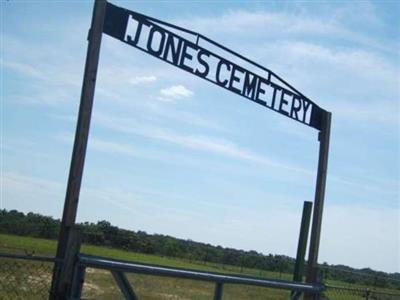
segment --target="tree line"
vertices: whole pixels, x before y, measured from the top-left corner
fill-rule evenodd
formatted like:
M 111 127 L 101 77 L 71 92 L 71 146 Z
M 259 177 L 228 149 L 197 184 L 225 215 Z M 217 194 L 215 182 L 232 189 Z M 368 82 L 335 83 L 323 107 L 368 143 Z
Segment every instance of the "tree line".
M 77 224 L 84 243 L 115 248 L 137 252 L 184 259 L 195 262 L 208 263 L 236 266 L 240 268 L 251 268 L 282 273 L 293 273 L 295 259 L 284 255 L 267 255 L 254 251 L 246 251 L 176 238 L 159 234 L 148 234 L 144 231 L 136 231 L 121 229 L 104 220 L 96 223 L 86 222 Z M 57 239 L 60 227 L 60 220 L 32 212 L 26 214 L 13 210 L 0 210 L 0 233 L 28 236 L 49 239 Z M 347 266 L 334 266 L 324 263 L 321 267 L 325 279 L 334 279 L 356 284 L 365 284 L 371 286 L 393 288 L 400 289 L 400 273 L 389 274 L 368 269 L 357 270 Z

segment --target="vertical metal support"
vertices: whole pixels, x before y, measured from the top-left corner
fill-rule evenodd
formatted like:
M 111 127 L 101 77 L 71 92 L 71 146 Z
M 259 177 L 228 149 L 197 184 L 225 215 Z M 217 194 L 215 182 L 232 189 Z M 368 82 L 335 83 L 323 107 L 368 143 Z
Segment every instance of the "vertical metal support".
M 324 201 L 327 173 L 328 159 L 330 138 L 331 120 L 331 112 L 326 112 L 322 120 L 323 124 L 322 128 L 319 134 L 319 140 L 320 144 L 319 151 L 318 169 L 313 214 L 313 220 L 312 224 L 310 244 L 308 260 L 308 267 L 306 281 L 308 283 L 315 283 L 317 280 L 318 254 L 319 250 L 320 236 L 322 220 Z M 311 295 L 307 295 L 305 299 L 312 299 Z
M 295 265 L 293 277 L 293 281 L 297 281 L 301 282 L 302 280 L 303 271 L 304 267 L 305 255 L 307 244 L 311 215 L 312 206 L 312 202 L 305 201 L 303 207 L 302 217 L 299 236 L 297 252 Z
M 128 300 L 138 300 L 138 298 L 135 293 L 130 283 L 124 274 L 124 273 L 117 271 L 111 271 L 112 274 L 125 299 Z
M 86 267 L 78 263 L 77 261 L 74 274 L 72 282 L 71 292 L 70 295 L 71 299 L 81 299 L 81 297 L 84 281 L 86 269 Z
M 74 275 L 78 261 L 78 253 L 80 252 L 81 240 L 79 233 L 76 228 L 72 228 L 70 232 L 69 239 L 66 248 L 65 256 L 63 262 L 61 266 L 59 275 L 57 285 L 59 293 L 57 294 L 58 298 L 56 299 L 64 299 L 70 296 L 72 290 L 73 280 Z
M 214 300 L 222 300 L 223 294 L 223 283 L 219 282 L 216 282 L 214 293 Z
M 368 300 L 369 300 L 370 294 L 370 290 L 367 288 L 365 292 L 365 299 Z
M 89 131 L 95 88 L 103 26 L 107 4 L 106 0 L 95 0 L 90 31 L 88 39 L 88 45 L 81 96 L 79 112 L 74 144 L 70 168 L 63 213 L 58 243 L 56 258 L 61 261 L 65 259 L 68 248 L 67 243 L 70 238 L 71 230 L 75 224 L 83 171 Z M 60 284 L 60 279 L 62 276 L 62 264 L 58 261 L 54 266 L 51 290 L 49 299 L 56 300 L 65 299 L 67 293 Z

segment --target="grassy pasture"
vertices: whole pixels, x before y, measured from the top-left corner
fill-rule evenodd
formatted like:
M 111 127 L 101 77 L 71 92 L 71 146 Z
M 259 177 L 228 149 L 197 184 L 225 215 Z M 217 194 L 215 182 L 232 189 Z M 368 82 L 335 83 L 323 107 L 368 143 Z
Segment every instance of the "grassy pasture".
M 82 253 L 99 256 L 131 261 L 168 266 L 182 268 L 188 268 L 202 271 L 206 271 L 237 274 L 241 273 L 247 275 L 291 280 L 292 275 L 289 274 L 266 271 L 262 270 L 245 268 L 241 269 L 241 267 L 211 263 L 205 263 L 197 261 L 190 261 L 179 258 L 163 257 L 154 255 L 139 253 L 104 247 L 83 244 L 81 250 Z M 37 255 L 54 256 L 56 252 L 56 241 L 29 237 L 24 237 L 4 234 L 0 234 L 0 252 L 17 253 L 23 254 L 25 249 Z
M 52 264 L 27 261 L 15 261 L 0 259 L 0 299 L 46 299 L 51 280 Z M 175 300 L 188 299 L 200 300 L 213 298 L 214 284 L 209 282 L 136 274 L 128 274 L 128 278 L 140 299 L 150 300 L 163 299 Z M 87 254 L 131 261 L 206 271 L 248 275 L 271 278 L 291 280 L 292 275 L 247 268 L 240 269 L 239 267 L 193 261 L 125 251 L 121 250 L 83 244 L 81 252 Z M 56 251 L 56 241 L 27 237 L 0 234 L 0 252 L 24 254 L 24 249 L 36 255 L 54 256 Z M 88 268 L 86 274 L 83 296 L 86 299 L 123 299 L 110 273 L 104 270 Z M 242 300 L 247 299 L 277 299 L 288 299 L 289 293 L 283 290 L 237 285 L 224 285 L 224 299 Z M 366 299 L 359 295 L 343 294 L 339 296 L 335 290 L 325 294 L 331 299 L 357 300 Z M 346 283 L 335 281 L 327 281 L 328 284 L 343 286 L 350 286 Z
M 214 284 L 209 282 L 136 274 L 129 274 L 128 277 L 140 299 L 190 299 L 213 299 Z M 139 262 L 207 271 L 237 274 L 242 271 L 242 274 L 272 278 L 290 279 L 290 275 L 244 268 L 243 271 L 238 267 L 192 261 L 125 251 L 111 248 L 88 245 L 82 245 L 81 253 Z M 123 299 L 111 275 L 108 271 L 88 268 L 86 274 L 83 297 L 91 299 Z M 54 256 L 56 251 L 56 242 L 51 240 L 0 234 L 0 252 L 10 252 L 24 254 L 24 249 L 36 255 L 43 255 Z M 225 285 L 224 290 L 224 299 L 288 299 L 288 291 L 256 287 L 234 285 Z M 35 263 L 20 261 L 16 263 L 21 267 L 16 270 L 19 275 L 11 279 L 20 281 L 21 293 L 29 289 L 31 299 L 40 299 L 40 291 L 43 295 L 43 285 L 49 286 L 51 277 L 51 265 L 41 262 L 40 267 L 45 272 L 41 272 L 42 283 L 39 290 L 35 292 L 30 279 L 33 276 L 29 270 L 35 269 Z M 15 294 L 9 289 L 4 292 L 0 283 L 0 300 L 3 293 L 7 292 L 11 297 Z M 8 270 L 0 270 L 0 275 Z M 11 267 L 12 262 L 6 264 Z

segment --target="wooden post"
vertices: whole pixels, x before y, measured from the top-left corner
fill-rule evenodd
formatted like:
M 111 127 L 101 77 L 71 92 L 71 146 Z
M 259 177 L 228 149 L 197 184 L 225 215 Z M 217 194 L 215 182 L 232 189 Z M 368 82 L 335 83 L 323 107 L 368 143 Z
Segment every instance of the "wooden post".
M 56 257 L 57 261 L 54 266 L 51 290 L 49 299 L 56 300 L 65 299 L 67 291 L 61 281 L 63 277 L 62 271 L 69 268 L 64 266 L 67 262 L 66 258 L 71 232 L 75 224 L 82 178 L 90 124 L 95 88 L 103 26 L 107 4 L 106 0 L 95 0 L 90 31 L 89 32 L 87 53 L 80 101 L 80 105 L 72 156 L 67 187 L 62 220 L 60 230 Z
M 318 261 L 318 257 L 320 238 L 325 192 L 326 184 L 328 160 L 330 138 L 331 118 L 331 113 L 327 111 L 324 115 L 322 128 L 319 134 L 319 140 L 320 144 L 316 188 L 313 213 L 313 217 L 308 260 L 308 265 L 306 281 L 308 283 L 313 283 L 317 282 Z M 306 295 L 306 299 L 312 299 L 312 295 Z

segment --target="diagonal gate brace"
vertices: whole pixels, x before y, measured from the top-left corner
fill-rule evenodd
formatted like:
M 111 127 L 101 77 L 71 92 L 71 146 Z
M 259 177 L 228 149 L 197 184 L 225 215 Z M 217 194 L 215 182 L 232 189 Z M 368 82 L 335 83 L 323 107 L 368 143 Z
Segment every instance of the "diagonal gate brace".
M 135 293 L 132 286 L 123 272 L 115 271 L 111 271 L 112 274 L 125 299 L 128 300 L 138 300 L 138 298 Z

